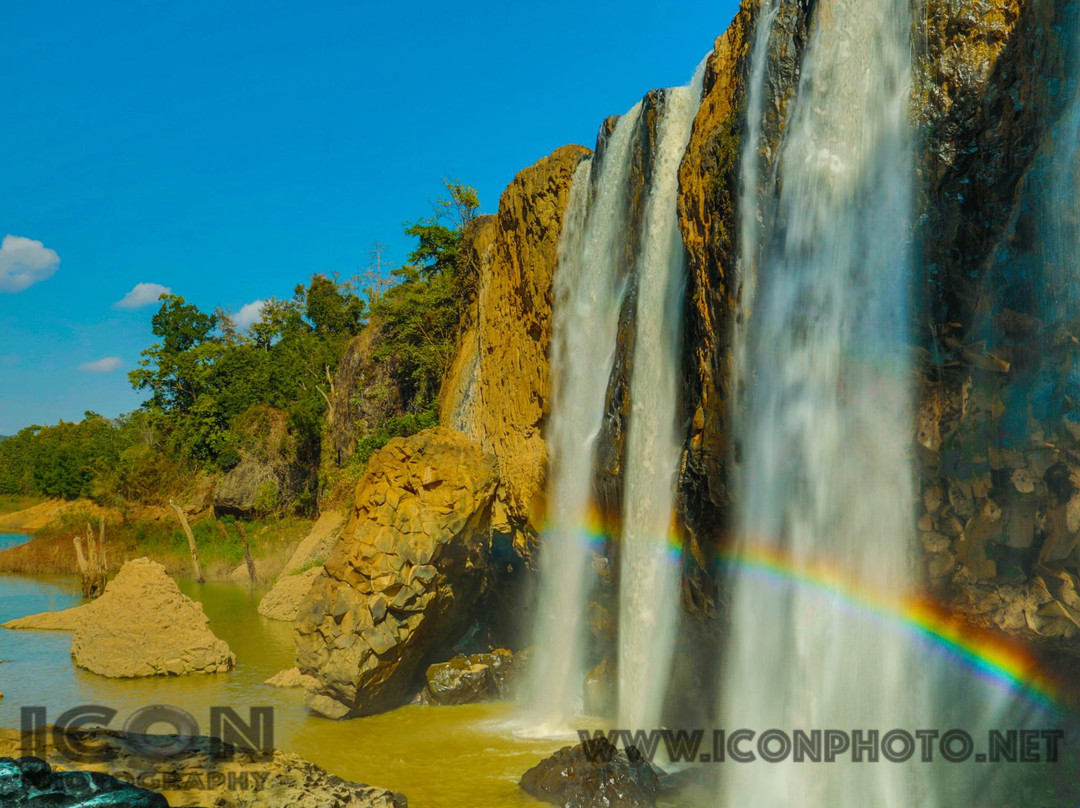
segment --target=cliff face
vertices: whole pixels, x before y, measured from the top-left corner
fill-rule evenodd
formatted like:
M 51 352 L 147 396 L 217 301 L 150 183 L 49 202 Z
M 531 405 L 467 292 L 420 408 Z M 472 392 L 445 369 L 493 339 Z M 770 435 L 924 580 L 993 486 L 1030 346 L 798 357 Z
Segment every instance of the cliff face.
M 444 383 L 440 409 L 440 422 L 459 430 L 499 459 L 501 473 L 495 519 L 497 529 L 524 528 L 526 532 L 515 538 L 515 547 L 527 554 L 527 536 L 536 531 L 543 516 L 547 453 L 542 432 L 550 406 L 549 347 L 551 336 L 552 281 L 556 265 L 558 243 L 574 169 L 590 151 L 582 146 L 565 146 L 518 174 L 500 199 L 498 213 L 474 223 L 465 246 L 465 257 L 478 274 L 478 290 L 452 370 Z
M 1078 656 L 1080 539 L 1080 423 L 1074 379 L 1078 361 L 1075 296 L 1071 290 L 1074 260 L 1052 254 L 1059 238 L 1055 223 L 1074 214 L 1071 188 L 1064 199 L 1055 198 L 1055 184 L 1075 170 L 1056 159 L 1077 77 L 1067 58 L 1074 27 L 1065 2 L 995 2 L 972 4 L 928 3 L 929 31 L 916 73 L 915 118 L 925 142 L 920 166 L 922 225 L 915 235 L 924 252 L 925 276 L 919 280 L 921 363 L 916 452 L 921 483 L 918 523 L 931 582 L 954 606 L 979 624 L 1005 629 L 1042 648 Z
M 757 153 L 761 165 L 759 189 L 743 189 L 742 166 L 755 30 L 760 4 L 754 0 L 745 0 L 728 30 L 718 38 L 706 67 L 703 98 L 679 175 L 679 224 L 687 250 L 688 270 L 684 331 L 683 394 L 684 419 L 690 424 L 679 479 L 678 517 L 686 541 L 688 565 L 684 572 L 684 603 L 697 612 L 712 613 L 714 606 L 709 565 L 720 545 L 730 508 L 729 471 L 740 450 L 734 445 L 731 410 L 737 385 L 733 338 L 743 293 L 743 280 L 738 276 L 740 192 L 766 188 L 783 136 L 787 105 L 797 89 L 800 59 L 806 39 L 807 13 L 805 0 L 781 1 L 766 50 Z M 767 198 L 756 216 L 760 220 L 769 215 Z
M 918 422 L 912 439 L 921 495 L 915 519 L 926 554 L 926 578 L 945 599 L 975 622 L 1011 631 L 1042 647 L 1073 652 L 1080 629 L 1080 549 L 1080 388 L 1073 391 L 1069 377 L 1080 366 L 1071 322 L 1077 315 L 1058 304 L 1074 291 L 1053 278 L 1053 258 L 1045 254 L 1053 213 L 1049 189 L 1061 168 L 1054 159 L 1055 135 L 1077 84 L 1066 57 L 1074 26 L 1065 2 L 1049 0 L 928 0 L 914 30 L 912 122 L 917 136 L 916 266 L 913 338 L 918 344 Z M 747 0 L 709 59 L 705 96 L 680 174 L 680 223 L 689 257 L 684 400 L 691 423 L 680 481 L 680 515 L 692 555 L 703 563 L 719 543 L 730 501 L 726 482 L 740 449 L 732 444 L 731 406 L 737 383 L 731 339 L 741 308 L 738 217 L 741 193 L 770 187 L 807 36 L 809 2 L 781 1 L 767 52 L 757 152 L 761 162 L 760 187 L 747 190 L 741 169 L 757 2 Z M 685 578 L 690 601 L 707 607 L 714 582 L 700 569 L 689 569 Z M 755 210 L 759 222 L 772 214 L 766 197 Z

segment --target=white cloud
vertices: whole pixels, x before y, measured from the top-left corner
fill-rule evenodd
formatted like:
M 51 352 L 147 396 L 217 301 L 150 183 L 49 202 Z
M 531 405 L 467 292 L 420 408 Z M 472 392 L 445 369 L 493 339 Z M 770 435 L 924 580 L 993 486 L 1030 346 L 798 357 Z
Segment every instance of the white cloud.
M 105 357 L 94 361 L 83 363 L 78 366 L 78 370 L 86 372 L 97 373 L 107 373 L 115 370 L 122 364 L 122 360 L 117 357 Z
M 114 304 L 114 308 L 127 309 L 135 309 L 154 304 L 162 294 L 171 294 L 171 288 L 155 283 L 137 283 L 121 300 Z
M 266 301 L 262 299 L 258 299 L 241 307 L 239 311 L 231 317 L 234 326 L 239 329 L 246 329 L 261 319 L 263 309 Z
M 60 263 L 60 258 L 54 250 L 45 247 L 42 242 L 19 236 L 9 235 L 5 236 L 0 244 L 0 292 L 19 292 L 38 282 L 46 280 L 56 272 Z

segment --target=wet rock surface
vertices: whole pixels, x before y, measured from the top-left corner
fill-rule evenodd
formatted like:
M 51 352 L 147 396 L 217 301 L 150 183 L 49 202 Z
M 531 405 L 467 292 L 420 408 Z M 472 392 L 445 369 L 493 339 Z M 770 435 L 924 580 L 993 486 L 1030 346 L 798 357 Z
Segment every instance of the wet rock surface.
M 642 757 L 635 747 L 628 747 L 622 753 L 604 737 L 563 748 L 525 773 L 519 783 L 520 787 L 532 796 L 547 803 L 565 808 L 654 808 L 661 786 L 659 771 Z
M 425 688 L 417 698 L 417 702 L 427 704 L 452 705 L 481 702 L 496 699 L 513 699 L 526 659 L 524 653 L 514 654 L 506 649 L 497 649 L 489 652 L 458 656 L 446 662 L 434 664 L 428 667 L 425 678 Z
M 46 761 L 33 757 L 10 758 L 0 756 L 0 804 L 7 808 L 129 808 L 168 808 L 168 802 L 159 794 L 128 784 L 106 774 L 95 772 L 53 770 Z
M 373 455 L 355 494 L 356 511 L 350 527 L 339 539 L 299 610 L 296 626 L 297 663 L 301 673 L 314 677 L 318 683 L 308 696 L 308 706 L 324 716 L 342 718 L 390 709 L 403 703 L 426 659 L 458 641 L 476 617 L 476 608 L 485 585 L 491 541 L 491 515 L 498 475 L 496 460 L 458 432 L 438 427 L 404 439 L 394 439 Z
M 213 806 L 217 808 L 261 808 L 283 806 L 303 808 L 408 808 L 404 795 L 369 785 L 343 780 L 293 754 L 270 750 L 266 753 L 228 744 L 208 737 L 146 736 L 106 730 L 81 730 L 46 734 L 45 758 L 54 766 L 108 774 L 123 781 L 137 781 L 165 798 L 145 806 Z M 20 731 L 0 729 L 0 756 L 17 753 L 23 742 Z M 66 749 L 79 749 L 81 761 L 73 764 L 64 754 Z M 166 755 L 159 752 L 161 744 L 178 745 Z M 143 807 L 144 803 L 119 801 L 116 805 Z M 93 807 L 115 805 L 109 802 L 94 803 Z M 31 803 L 36 806 L 54 803 Z

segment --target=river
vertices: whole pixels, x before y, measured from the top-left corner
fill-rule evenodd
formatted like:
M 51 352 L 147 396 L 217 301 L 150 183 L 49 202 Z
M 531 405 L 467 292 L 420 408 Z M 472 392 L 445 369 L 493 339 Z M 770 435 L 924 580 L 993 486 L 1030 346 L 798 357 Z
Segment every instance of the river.
M 274 706 L 274 744 L 283 751 L 294 752 L 341 777 L 403 792 L 413 808 L 507 808 L 542 805 L 519 789 L 516 782 L 527 769 L 565 743 L 558 740 L 522 737 L 515 732 L 515 705 L 499 703 L 446 707 L 407 706 L 384 714 L 340 722 L 315 717 L 304 708 L 302 691 L 276 689 L 262 683 L 270 676 L 294 665 L 291 624 L 262 618 L 256 609 L 261 594 L 233 584 L 202 584 L 179 579 L 182 591 L 202 604 L 215 634 L 227 641 L 237 658 L 236 668 L 228 674 L 118 680 L 105 678 L 74 667 L 70 657 L 70 633 L 0 630 L 0 692 L 0 727 L 19 727 L 21 706 L 45 706 L 51 721 L 64 710 L 83 704 L 100 704 L 119 711 L 110 726 L 117 729 L 137 709 L 158 703 L 178 707 L 192 714 L 206 733 L 210 706 L 230 706 L 246 719 L 249 707 Z M 0 576 L 0 622 L 43 611 L 68 608 L 81 602 L 78 580 L 73 576 Z M 0 534 L 0 550 L 27 540 L 18 534 Z

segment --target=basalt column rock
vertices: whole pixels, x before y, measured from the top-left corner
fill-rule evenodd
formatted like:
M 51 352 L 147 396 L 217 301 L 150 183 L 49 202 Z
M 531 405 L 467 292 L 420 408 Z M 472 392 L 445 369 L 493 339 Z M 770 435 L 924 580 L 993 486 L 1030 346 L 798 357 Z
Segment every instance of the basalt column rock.
M 558 243 L 573 174 L 580 160 L 591 152 L 583 146 L 564 146 L 518 174 L 500 198 L 498 213 L 472 224 L 462 249 L 466 264 L 477 277 L 476 299 L 468 302 L 464 334 L 441 394 L 440 421 L 459 430 L 500 460 L 499 522 L 502 529 L 522 527 L 526 534 L 535 532 L 543 515 L 547 452 L 542 433 L 550 405 L 549 347 L 551 336 L 552 281 L 556 267 Z M 530 552 L 525 534 L 515 539 L 515 547 L 525 556 Z
M 458 432 L 439 427 L 404 439 L 394 439 L 373 455 L 355 493 L 355 517 L 327 558 L 324 574 L 317 578 L 298 610 L 296 629 L 297 661 L 300 672 L 318 681 L 308 696 L 309 707 L 324 715 L 337 718 L 367 714 L 396 707 L 406 699 L 415 676 L 427 658 L 447 649 L 459 640 L 475 617 L 476 606 L 483 591 L 491 543 L 491 515 L 498 475 L 496 460 Z

